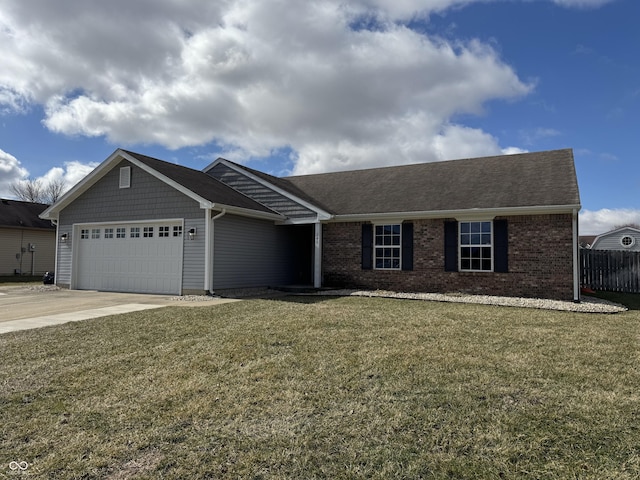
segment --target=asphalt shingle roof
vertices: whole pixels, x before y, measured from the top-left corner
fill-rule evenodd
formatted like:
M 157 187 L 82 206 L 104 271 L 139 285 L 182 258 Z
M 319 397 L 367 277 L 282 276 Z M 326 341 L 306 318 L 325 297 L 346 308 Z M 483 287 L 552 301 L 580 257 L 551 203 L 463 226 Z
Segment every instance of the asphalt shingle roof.
M 302 192 L 316 204 L 336 215 L 396 212 L 410 212 L 523 207 L 579 205 L 580 201 L 572 149 L 558 150 L 438 162 L 311 175 L 284 177 L 279 183 L 282 188 L 290 184 L 290 192 Z
M 56 229 L 49 220 L 43 220 L 38 217 L 49 205 L 21 201 L 0 199 L 0 226 L 4 227 L 21 228 Z
M 128 154 L 167 177 L 208 201 L 215 203 L 263 212 L 270 213 L 276 213 L 276 212 L 244 195 L 214 178 L 203 172 L 186 167 L 167 162 L 130 151 L 123 150 Z

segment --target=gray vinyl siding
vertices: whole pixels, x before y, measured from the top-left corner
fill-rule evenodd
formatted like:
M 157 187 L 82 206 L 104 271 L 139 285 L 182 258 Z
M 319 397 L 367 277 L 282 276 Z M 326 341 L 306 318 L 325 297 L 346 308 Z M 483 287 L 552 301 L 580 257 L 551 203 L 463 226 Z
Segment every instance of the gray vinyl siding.
M 183 236 L 184 237 L 183 268 L 183 290 L 193 290 L 204 291 L 205 261 L 205 210 L 200 210 L 200 219 L 190 219 L 185 221 Z M 191 228 L 196 228 L 196 236 L 190 241 L 188 233 Z
M 238 172 L 223 164 L 220 163 L 206 173 L 228 185 L 258 202 L 287 217 L 292 219 L 311 218 L 315 218 L 316 213 L 300 204 L 258 182 L 249 177 Z
M 73 237 L 72 225 L 77 224 L 103 222 L 122 222 L 173 219 L 184 219 L 184 227 L 185 243 L 183 263 L 183 289 L 193 289 L 202 290 L 204 286 L 204 238 L 205 234 L 204 221 L 205 211 L 201 209 L 198 203 L 151 175 L 126 161 L 122 161 L 68 206 L 60 212 L 59 223 L 59 234 L 68 233 L 69 237 Z M 58 265 L 56 271 L 56 283 L 67 285 L 71 284 L 72 260 L 71 242 L 66 245 L 60 244 L 58 252 Z M 131 166 L 131 188 L 119 188 L 120 167 Z M 198 234 L 193 241 L 189 241 L 187 232 L 193 225 L 197 228 Z
M 73 235 L 73 230 L 71 225 L 60 225 L 58 228 L 59 235 L 67 234 L 69 240 L 65 243 L 58 243 L 58 251 L 57 266 L 55 270 L 55 283 L 60 286 L 70 287 L 71 283 L 72 250 L 74 240 Z
M 198 203 L 153 176 L 123 160 L 95 184 L 60 213 L 60 224 L 66 224 L 100 222 L 148 220 L 176 218 L 200 218 L 203 214 Z M 122 166 L 131 166 L 131 187 L 119 189 L 119 171 Z
M 597 239 L 592 246 L 592 249 L 597 250 L 612 250 L 635 251 L 640 251 L 640 233 L 631 229 L 629 230 L 625 230 L 613 232 L 610 234 L 604 234 Z M 624 247 L 621 243 L 621 239 L 626 236 L 629 236 L 635 239 L 635 243 L 630 247 Z
M 213 289 L 241 288 L 273 286 L 284 285 L 292 283 L 294 276 L 291 239 L 287 229 L 276 225 L 271 222 L 229 215 L 214 221 L 214 248 Z

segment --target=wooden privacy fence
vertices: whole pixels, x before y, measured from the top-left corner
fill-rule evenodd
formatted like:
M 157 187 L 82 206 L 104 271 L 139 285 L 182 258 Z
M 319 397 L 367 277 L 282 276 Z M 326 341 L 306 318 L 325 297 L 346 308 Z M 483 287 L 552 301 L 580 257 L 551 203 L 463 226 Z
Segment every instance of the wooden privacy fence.
M 597 290 L 630 293 L 640 293 L 640 252 L 602 250 L 580 249 L 581 286 Z

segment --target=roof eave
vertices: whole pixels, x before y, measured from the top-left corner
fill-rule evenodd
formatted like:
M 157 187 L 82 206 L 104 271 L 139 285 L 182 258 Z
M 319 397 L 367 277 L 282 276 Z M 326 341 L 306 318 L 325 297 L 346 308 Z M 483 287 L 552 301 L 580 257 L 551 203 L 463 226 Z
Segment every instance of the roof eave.
M 227 211 L 226 213 L 235 215 L 267 220 L 278 221 L 282 221 L 286 219 L 284 216 L 276 213 L 265 212 L 233 206 L 218 203 L 214 203 L 206 207 L 201 207 L 213 210 Z
M 463 219 L 484 219 L 502 216 L 553 214 L 573 213 L 581 209 L 581 204 L 571 204 L 569 205 L 531 206 L 519 207 L 479 208 L 449 210 L 398 212 L 365 213 L 359 214 L 349 214 L 335 215 L 326 223 L 341 222 L 372 221 L 381 221 L 393 219 L 411 220 L 422 219 L 450 218 Z

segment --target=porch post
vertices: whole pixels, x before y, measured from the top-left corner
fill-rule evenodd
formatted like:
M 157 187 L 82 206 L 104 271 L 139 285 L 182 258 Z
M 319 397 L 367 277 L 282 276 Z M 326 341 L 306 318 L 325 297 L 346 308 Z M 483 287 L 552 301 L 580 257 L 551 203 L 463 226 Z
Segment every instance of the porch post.
M 314 224 L 314 288 L 320 288 L 322 276 L 321 277 L 322 259 L 322 225 L 319 221 Z
M 572 222 L 573 230 L 573 277 L 574 302 L 580 302 L 580 263 L 579 240 L 579 234 L 578 209 L 574 209 Z

